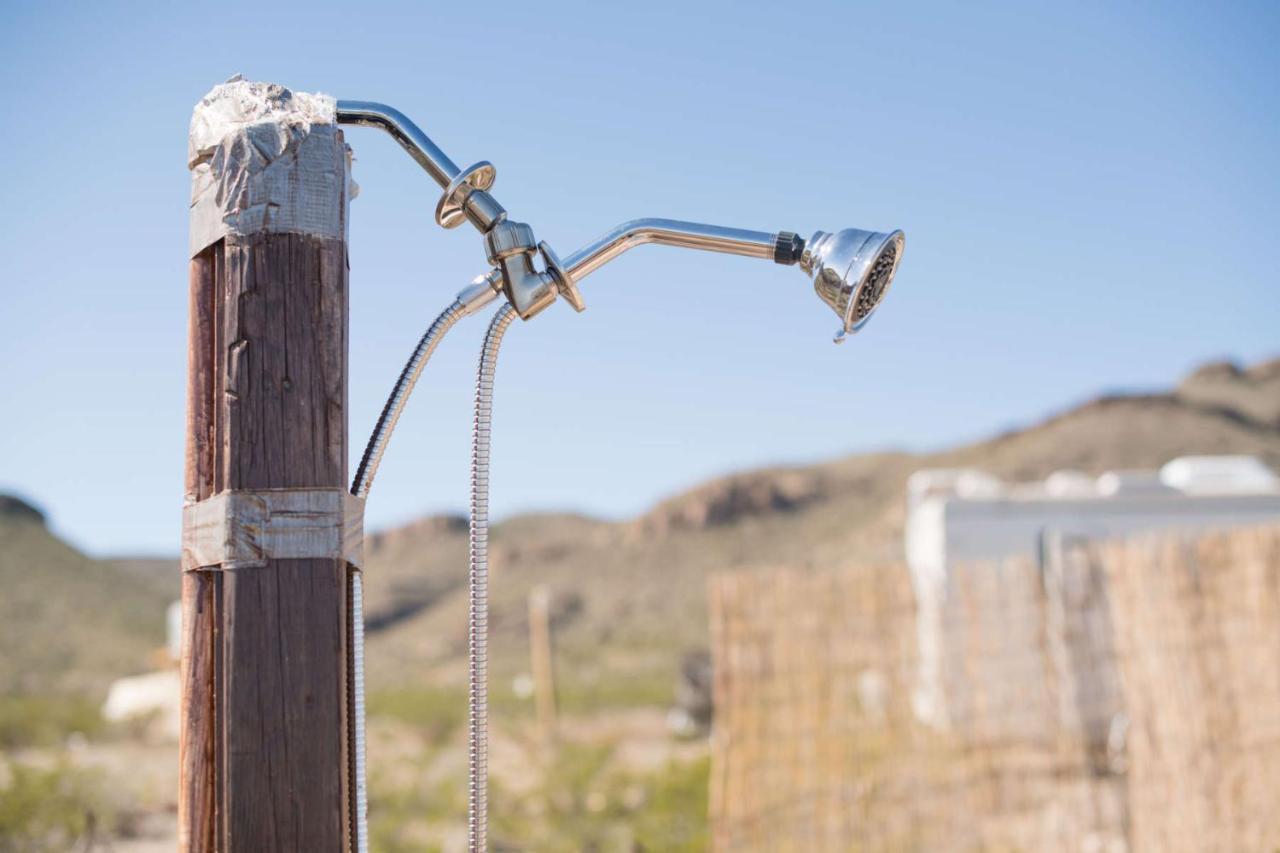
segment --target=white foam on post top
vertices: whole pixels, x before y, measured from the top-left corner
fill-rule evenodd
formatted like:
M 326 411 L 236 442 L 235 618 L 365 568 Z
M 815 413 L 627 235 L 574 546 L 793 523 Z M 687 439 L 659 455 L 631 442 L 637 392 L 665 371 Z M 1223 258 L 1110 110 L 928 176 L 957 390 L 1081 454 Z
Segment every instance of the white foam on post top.
M 345 239 L 347 202 L 356 195 L 356 187 L 350 178 L 351 156 L 336 124 L 336 101 L 327 95 L 296 92 L 278 84 L 248 81 L 238 75 L 212 89 L 195 107 L 191 120 L 188 147 L 188 165 L 192 172 L 191 251 L 193 256 L 222 237 L 268 232 L 305 234 Z

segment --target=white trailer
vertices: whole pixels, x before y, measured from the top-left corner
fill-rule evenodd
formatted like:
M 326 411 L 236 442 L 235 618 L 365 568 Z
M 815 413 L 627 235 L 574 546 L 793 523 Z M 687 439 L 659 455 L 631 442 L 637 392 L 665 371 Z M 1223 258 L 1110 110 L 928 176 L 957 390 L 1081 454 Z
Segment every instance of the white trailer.
M 951 725 L 944 685 L 948 590 L 956 565 L 997 561 L 1018 556 L 1038 558 L 1043 570 L 1047 543 L 1064 539 L 1107 539 L 1154 531 L 1198 531 L 1280 521 L 1280 479 L 1257 458 L 1246 456 L 1200 456 L 1175 458 L 1157 471 L 1112 471 L 1095 478 L 1076 471 L 1058 471 L 1042 482 L 1009 484 L 981 471 L 969 469 L 920 470 L 909 478 L 905 547 L 917 603 L 919 666 L 912 704 L 919 719 L 941 729 Z

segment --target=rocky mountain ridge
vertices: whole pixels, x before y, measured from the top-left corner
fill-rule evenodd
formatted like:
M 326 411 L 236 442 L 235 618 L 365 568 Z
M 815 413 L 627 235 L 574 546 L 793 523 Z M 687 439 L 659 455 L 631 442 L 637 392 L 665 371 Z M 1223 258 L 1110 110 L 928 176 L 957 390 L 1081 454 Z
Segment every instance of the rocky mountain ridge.
M 818 464 L 747 471 L 710 481 L 663 500 L 637 519 L 615 523 L 572 514 L 533 514 L 506 519 L 494 527 L 491 549 L 493 664 L 498 679 L 527 667 L 527 598 L 533 587 L 547 587 L 556 601 L 558 654 L 573 663 L 574 677 L 589 682 L 603 671 L 664 676 L 677 670 L 680 655 L 706 642 L 705 580 L 711 572 L 784 565 L 820 569 L 859 563 L 891 564 L 901 562 L 906 477 L 925 467 L 976 467 L 1008 479 L 1037 479 L 1064 467 L 1095 474 L 1113 468 L 1154 468 L 1181 454 L 1252 453 L 1280 471 L 1280 358 L 1247 367 L 1221 361 L 1198 368 L 1167 393 L 1109 393 L 984 441 L 927 454 L 892 452 L 855 455 Z M 67 688 L 98 690 L 108 678 L 147 668 L 163 636 L 163 605 L 178 593 L 177 563 L 172 560 L 90 560 L 54 537 L 38 509 L 18 498 L 0 496 L 0 635 L 0 690 Z M 407 675 L 452 684 L 461 678 L 465 639 L 466 520 L 456 515 L 430 517 L 367 537 L 366 587 L 371 684 L 400 683 Z

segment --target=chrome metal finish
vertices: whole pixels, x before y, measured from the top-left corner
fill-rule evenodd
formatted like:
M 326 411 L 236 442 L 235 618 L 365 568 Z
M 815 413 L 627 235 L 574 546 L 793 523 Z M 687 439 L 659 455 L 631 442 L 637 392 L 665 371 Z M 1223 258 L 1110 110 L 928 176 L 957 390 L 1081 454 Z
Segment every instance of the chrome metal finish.
M 424 334 L 403 369 L 381 413 L 366 447 L 352 484 L 351 492 L 358 497 L 367 498 L 387 444 L 423 368 L 444 335 L 458 320 L 494 298 L 496 294 L 491 287 L 485 286 L 491 296 L 471 287 L 441 313 Z M 365 740 L 364 629 L 361 571 L 351 572 L 350 585 L 350 712 L 353 788 L 355 792 L 354 847 L 355 853 L 368 853 L 367 796 L 367 766 Z
M 467 316 L 472 315 L 488 305 L 502 293 L 502 287 L 503 279 L 500 271 L 495 269 L 486 274 L 478 276 L 468 286 L 458 293 L 457 302 L 461 303 Z
M 442 188 L 446 188 L 459 174 L 459 168 L 418 126 L 400 111 L 381 103 L 339 99 L 336 103 L 336 116 L 338 123 L 379 128 L 390 134 L 401 146 Z
M 508 303 L 496 312 L 484 339 L 476 382 L 471 476 L 470 531 L 468 590 L 469 607 L 468 630 L 469 666 L 468 711 L 468 848 L 473 853 L 485 853 L 488 849 L 487 841 L 488 745 L 487 666 L 488 600 L 489 468 L 494 374 L 502 338 L 517 315 L 515 309 Z
M 503 257 L 498 263 L 504 278 L 504 293 L 523 321 L 530 319 L 551 305 L 555 300 L 558 293 L 556 279 L 551 273 L 537 271 L 532 264 L 533 252 L 525 252 Z
M 483 233 L 505 216 L 505 209 L 486 191 L 492 187 L 497 172 L 491 163 L 482 161 L 462 170 L 411 120 L 397 109 L 381 103 L 339 99 L 336 103 L 336 116 L 339 124 L 373 127 L 388 132 L 401 146 L 444 190 L 436 209 L 435 219 L 442 227 L 453 228 L 468 219 Z
M 905 239 L 901 231 L 886 233 L 847 229 L 834 233 L 816 232 L 806 244 L 800 259 L 800 268 L 813 279 L 816 294 L 842 319 L 842 326 L 834 338 L 837 343 L 861 329 L 882 302 L 889 289 L 902 257 Z
M 776 234 L 659 218 L 646 218 L 629 221 L 621 224 L 564 259 L 564 265 L 575 282 L 588 275 L 626 251 L 639 245 L 654 244 L 687 248 L 773 260 Z
M 521 318 L 527 320 L 553 303 L 559 291 L 560 280 L 555 272 L 549 270 L 540 272 L 532 265 L 535 252 L 542 252 L 544 260 L 548 257 L 545 243 L 536 243 L 532 228 L 524 223 L 504 219 L 485 234 L 485 243 L 488 260 L 500 270 L 503 282 L 503 290 Z
M 352 829 L 355 853 L 368 853 L 368 804 L 367 781 L 365 679 L 364 666 L 364 620 L 362 570 L 355 569 L 351 572 L 349 588 L 350 614 L 350 693 L 353 776 L 355 819 Z
M 486 232 L 496 224 L 506 218 L 506 210 L 487 191 L 475 190 L 468 195 L 463 206 L 463 212 L 466 218 L 482 233 Z
M 533 232 L 520 224 L 518 244 L 506 245 L 517 229 L 506 229 L 505 211 L 487 192 L 495 179 L 492 165 L 482 161 L 462 172 L 411 120 L 390 106 L 372 102 L 338 100 L 338 123 L 378 127 L 388 132 L 445 190 L 436 210 L 437 222 L 450 229 L 466 218 L 485 234 L 490 263 L 498 267 L 506 294 L 522 319 L 532 318 L 562 293 L 577 311 L 584 307 L 576 282 L 634 246 L 650 243 L 745 256 L 793 264 L 798 253 L 801 267 L 811 276 L 818 295 L 842 318 L 836 342 L 862 328 L 884 298 L 900 263 L 904 242 L 902 232 L 878 233 L 851 229 L 831 234 L 818 231 L 804 248 L 791 232 L 768 233 L 667 219 L 641 219 L 623 223 L 557 264 L 550 248 L 542 249 L 546 271 L 540 273 L 532 264 Z
M 505 210 L 488 192 L 497 174 L 492 164 L 484 160 L 462 171 L 404 114 L 387 105 L 373 102 L 338 100 L 335 105 L 338 123 L 375 127 L 387 131 L 444 189 L 435 211 L 436 223 L 450 230 L 466 219 L 484 234 L 489 263 L 498 268 L 503 279 L 503 291 L 522 319 L 529 319 L 549 306 L 560 292 L 564 292 L 572 305 L 581 311 L 583 303 L 571 276 L 550 268 L 540 272 L 533 265 L 533 256 L 538 246 L 529 225 L 508 221 Z M 548 264 L 556 254 L 548 249 L 541 253 Z
M 563 265 L 559 258 L 545 241 L 538 244 L 538 248 L 543 258 L 546 269 L 555 279 L 557 292 L 579 313 L 583 312 L 586 306 L 580 291 L 573 279 Z
M 436 208 L 435 217 L 437 224 L 449 230 L 461 224 L 466 220 L 465 207 L 468 198 L 473 191 L 486 191 L 491 188 L 496 177 L 496 168 L 487 161 L 480 161 L 464 170 L 454 177 L 445 188 Z
M 537 245 L 532 228 L 527 224 L 510 220 L 506 220 L 497 224 L 485 234 L 484 242 L 488 261 L 493 265 L 499 264 L 501 260 L 512 255 L 532 252 Z
M 444 191 L 436 209 L 436 221 L 447 229 L 469 220 L 485 237 L 486 254 L 493 269 L 473 281 L 427 330 L 402 372 L 382 412 L 357 471 L 352 491 L 361 498 L 367 496 L 388 440 L 425 363 L 445 333 L 459 318 L 474 313 L 502 294 L 509 300 L 496 313 L 486 336 L 477 379 L 472 459 L 471 530 L 469 589 L 469 732 L 468 843 L 473 853 L 487 849 L 487 571 L 489 456 L 493 376 L 502 337 L 516 316 L 529 320 L 561 296 L 578 312 L 585 308 L 576 282 L 637 245 L 656 244 L 751 257 L 787 265 L 797 264 L 813 279 L 817 295 L 842 318 L 838 341 L 861 328 L 883 300 L 901 260 L 904 243 L 902 231 L 882 233 L 853 230 L 815 234 L 807 244 L 791 232 L 768 233 L 666 219 L 639 219 L 623 223 L 561 261 L 546 242 L 537 242 L 530 226 L 508 220 L 502 206 L 488 192 L 496 177 L 492 164 L 482 161 L 462 171 L 417 125 L 391 106 L 372 102 L 338 100 L 337 122 L 386 130 Z M 368 853 L 364 724 L 362 578 L 357 570 L 351 576 L 352 726 L 356 851 Z M 534 267 L 536 254 L 542 255 L 544 270 Z
M 625 222 L 566 258 L 563 266 L 575 288 L 578 281 L 633 247 L 650 243 L 765 259 L 788 265 L 798 261 L 802 270 L 812 278 L 819 297 L 841 317 L 842 326 L 835 338 L 837 343 L 863 327 L 884 299 L 900 263 L 906 239 L 900 230 L 886 233 L 847 229 L 833 234 L 817 231 L 806 244 L 790 232 L 767 233 L 673 220 L 648 218 Z
M 358 497 L 367 498 L 387 444 L 403 411 L 404 406 L 421 374 L 423 368 L 442 338 L 455 323 L 469 312 L 464 303 L 456 300 L 441 313 L 423 335 L 405 365 L 386 402 L 368 442 L 354 477 L 351 492 Z

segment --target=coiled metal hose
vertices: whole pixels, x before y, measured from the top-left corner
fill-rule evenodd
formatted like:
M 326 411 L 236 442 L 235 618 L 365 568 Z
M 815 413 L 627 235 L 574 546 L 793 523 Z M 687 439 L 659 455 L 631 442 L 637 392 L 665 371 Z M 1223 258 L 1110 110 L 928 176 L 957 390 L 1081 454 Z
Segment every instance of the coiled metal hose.
M 367 498 L 387 444 L 407 401 L 426 363 L 447 331 L 467 312 L 462 302 L 455 301 L 442 312 L 423 335 L 403 369 L 385 404 L 365 449 L 351 488 L 353 494 L 362 499 Z M 351 771 L 354 793 L 355 813 L 352 828 L 356 853 L 368 853 L 367 811 L 368 807 L 365 732 L 364 652 L 364 630 L 362 572 L 356 569 L 351 572 L 349 593 L 350 609 L 350 707 L 352 758 Z
M 352 828 L 356 853 L 368 853 L 367 808 L 367 776 L 365 722 L 364 668 L 364 627 L 362 573 L 360 569 L 353 568 L 350 575 L 349 599 L 350 603 L 349 623 L 351 627 L 349 708 L 351 724 L 351 774 L 354 789 L 355 817 Z
M 410 358 L 406 363 L 383 409 L 367 444 L 353 481 L 352 494 L 365 499 L 370 489 L 390 437 L 425 364 L 446 332 L 466 313 L 466 307 L 457 299 L 442 312 L 423 335 Z
M 510 304 L 504 304 L 493 317 L 484 339 L 476 383 L 471 476 L 469 572 L 468 586 L 469 600 L 468 641 L 469 654 L 468 731 L 469 778 L 468 783 L 468 845 L 471 853 L 485 853 L 487 849 L 487 763 L 488 741 L 487 722 L 488 536 L 489 463 L 491 438 L 491 416 L 494 375 L 500 346 L 504 335 L 517 314 Z

